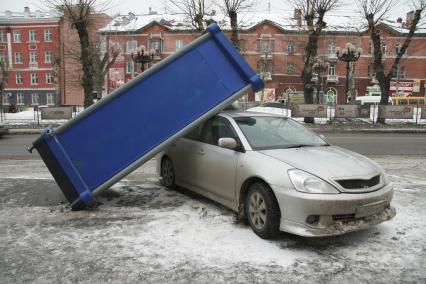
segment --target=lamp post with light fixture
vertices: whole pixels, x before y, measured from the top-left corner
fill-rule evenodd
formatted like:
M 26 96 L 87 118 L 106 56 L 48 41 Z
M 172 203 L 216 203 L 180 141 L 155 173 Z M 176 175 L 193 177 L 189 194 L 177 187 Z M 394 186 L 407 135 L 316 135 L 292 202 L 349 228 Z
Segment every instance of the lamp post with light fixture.
M 148 52 L 146 52 L 146 49 L 144 45 L 141 45 L 138 49 L 137 53 L 135 54 L 132 53 L 131 56 L 132 60 L 136 63 L 141 63 L 141 72 L 144 72 L 145 68 L 145 64 L 153 61 L 155 54 L 155 50 L 153 49 Z
M 345 93 L 345 103 L 349 102 L 348 101 L 349 83 L 349 78 L 350 62 L 355 62 L 359 59 L 362 52 L 362 48 L 356 48 L 353 44 L 349 43 L 347 43 L 345 48 L 344 49 L 338 48 L 340 47 L 336 48 L 336 50 L 337 56 L 340 61 L 346 62 L 346 72 Z

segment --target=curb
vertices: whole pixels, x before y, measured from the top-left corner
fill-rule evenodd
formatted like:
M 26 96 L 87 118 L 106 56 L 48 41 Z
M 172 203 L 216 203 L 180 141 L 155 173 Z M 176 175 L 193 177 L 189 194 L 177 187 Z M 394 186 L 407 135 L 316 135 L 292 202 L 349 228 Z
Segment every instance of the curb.
M 329 129 L 313 128 L 309 128 L 312 130 L 319 133 L 404 133 L 411 134 L 409 133 L 420 134 L 426 134 L 426 129 L 424 128 L 382 128 L 378 129 L 360 128 L 341 128 Z
M 407 133 L 426 134 L 426 128 L 337 128 L 327 128 L 309 127 L 308 128 L 316 132 L 321 133 Z M 8 133 L 3 134 L 5 135 L 28 135 L 41 134 L 44 128 L 36 129 L 20 128 L 15 129 L 8 129 Z

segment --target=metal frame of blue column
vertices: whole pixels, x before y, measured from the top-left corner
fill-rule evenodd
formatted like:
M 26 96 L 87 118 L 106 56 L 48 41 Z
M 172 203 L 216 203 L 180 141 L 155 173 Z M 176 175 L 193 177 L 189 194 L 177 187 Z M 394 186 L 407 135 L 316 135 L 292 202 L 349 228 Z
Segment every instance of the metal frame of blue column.
M 94 194 L 114 184 L 151 158 L 178 138 L 190 131 L 192 127 L 215 114 L 243 95 L 252 90 L 257 91 L 263 88 L 263 82 L 235 49 L 216 24 L 208 26 L 206 33 L 183 49 L 168 57 L 93 105 L 71 120 L 56 129 L 48 129 L 32 144 L 38 151 L 61 189 L 73 208 L 77 209 L 95 203 Z

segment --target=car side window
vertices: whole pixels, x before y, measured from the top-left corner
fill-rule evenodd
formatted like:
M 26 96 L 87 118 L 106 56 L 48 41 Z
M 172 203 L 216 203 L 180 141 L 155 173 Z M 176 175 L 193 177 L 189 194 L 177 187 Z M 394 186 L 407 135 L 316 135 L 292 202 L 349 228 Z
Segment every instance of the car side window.
M 192 129 L 189 133 L 184 136 L 184 138 L 191 140 L 200 141 L 201 137 L 201 131 L 203 126 L 203 122 Z
M 219 138 L 223 138 L 227 137 L 232 138 L 238 138 L 235 131 L 228 120 L 222 117 L 216 116 L 206 122 L 203 130 L 202 137 L 201 141 L 213 145 L 218 145 Z

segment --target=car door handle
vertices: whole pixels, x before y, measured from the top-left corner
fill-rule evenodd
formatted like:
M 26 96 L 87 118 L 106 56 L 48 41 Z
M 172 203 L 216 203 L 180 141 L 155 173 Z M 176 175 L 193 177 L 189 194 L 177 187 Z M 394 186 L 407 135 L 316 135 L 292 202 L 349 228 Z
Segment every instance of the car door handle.
M 199 155 L 204 155 L 205 153 L 204 149 L 200 149 L 198 152 Z

